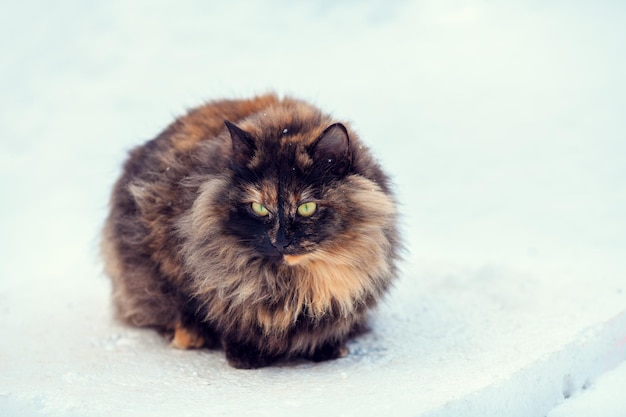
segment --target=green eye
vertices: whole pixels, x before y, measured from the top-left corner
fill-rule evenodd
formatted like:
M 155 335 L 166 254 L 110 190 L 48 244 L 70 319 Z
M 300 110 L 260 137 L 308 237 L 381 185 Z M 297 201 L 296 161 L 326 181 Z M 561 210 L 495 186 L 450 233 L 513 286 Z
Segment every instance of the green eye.
M 254 213 L 259 216 L 264 217 L 262 216 L 267 216 L 269 213 L 266 207 L 260 203 L 254 202 L 250 205 Z
M 316 211 L 317 205 L 315 202 L 308 202 L 300 205 L 298 207 L 297 211 L 299 215 L 306 217 L 310 216 Z

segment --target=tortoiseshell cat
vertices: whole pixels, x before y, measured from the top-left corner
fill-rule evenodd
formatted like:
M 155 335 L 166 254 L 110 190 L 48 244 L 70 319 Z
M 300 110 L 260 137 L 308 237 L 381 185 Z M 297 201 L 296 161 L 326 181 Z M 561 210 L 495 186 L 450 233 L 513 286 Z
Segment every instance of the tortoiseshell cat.
M 374 306 L 393 280 L 399 244 L 396 226 L 396 208 L 387 177 L 354 132 L 308 103 L 267 94 L 250 100 L 216 100 L 193 110 L 170 125 L 160 136 L 133 150 L 113 191 L 109 214 L 103 233 L 102 246 L 107 274 L 113 279 L 113 296 L 118 315 L 135 326 L 152 326 L 172 337 L 172 345 L 180 348 L 223 347 L 229 364 L 237 368 L 258 368 L 286 358 L 306 358 L 318 361 L 346 356 L 345 340 L 363 324 L 367 310 Z

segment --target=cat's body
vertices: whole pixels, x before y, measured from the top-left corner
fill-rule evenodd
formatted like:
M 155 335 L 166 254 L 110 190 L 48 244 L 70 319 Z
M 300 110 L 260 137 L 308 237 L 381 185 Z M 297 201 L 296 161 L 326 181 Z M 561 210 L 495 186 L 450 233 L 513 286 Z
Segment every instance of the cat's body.
M 346 338 L 364 322 L 366 311 L 376 303 L 394 278 L 398 246 L 395 205 L 386 176 L 354 133 L 311 105 L 300 101 L 268 95 L 249 100 L 216 101 L 200 107 L 173 123 L 155 139 L 133 150 L 113 191 L 110 214 L 105 225 L 102 244 L 107 272 L 113 280 L 114 300 L 119 316 L 136 326 L 153 326 L 173 336 L 173 344 L 182 348 L 222 346 L 231 365 L 242 368 L 265 366 L 281 358 L 301 357 L 324 361 L 344 355 Z

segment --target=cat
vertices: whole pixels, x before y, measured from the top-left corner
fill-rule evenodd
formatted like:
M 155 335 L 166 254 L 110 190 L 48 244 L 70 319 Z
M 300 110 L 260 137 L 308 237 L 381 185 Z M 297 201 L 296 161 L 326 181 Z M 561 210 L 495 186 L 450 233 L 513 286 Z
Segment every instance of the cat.
M 356 134 L 346 123 L 341 123 L 305 101 L 269 94 L 246 100 L 223 100 L 208 102 L 176 120 L 155 138 L 132 150 L 113 189 L 101 244 L 106 273 L 112 280 L 114 306 L 118 317 L 133 325 L 153 327 L 171 339 L 171 345 L 178 348 L 223 348 L 228 363 L 235 368 L 258 368 L 288 359 L 330 360 L 347 355 L 346 341 L 365 324 L 367 312 L 381 299 L 395 279 L 401 243 L 397 227 L 397 206 L 388 177 Z

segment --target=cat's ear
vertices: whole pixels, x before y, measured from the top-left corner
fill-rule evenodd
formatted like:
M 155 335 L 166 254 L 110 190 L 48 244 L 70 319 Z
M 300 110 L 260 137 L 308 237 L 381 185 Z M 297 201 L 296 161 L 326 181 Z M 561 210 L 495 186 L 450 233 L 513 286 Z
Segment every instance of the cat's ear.
M 340 123 L 335 123 L 326 128 L 325 130 L 313 144 L 311 150 L 311 154 L 314 160 L 320 164 L 326 165 L 333 172 L 338 175 L 345 175 L 349 170 L 351 163 L 351 155 L 349 137 L 346 127 Z
M 246 165 L 250 160 L 254 154 L 256 149 L 252 135 L 247 132 L 228 120 L 225 120 L 224 122 L 230 134 L 232 142 L 233 161 L 240 165 Z

